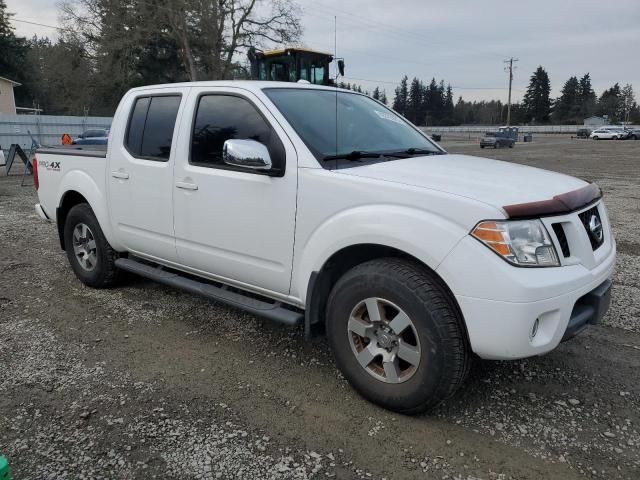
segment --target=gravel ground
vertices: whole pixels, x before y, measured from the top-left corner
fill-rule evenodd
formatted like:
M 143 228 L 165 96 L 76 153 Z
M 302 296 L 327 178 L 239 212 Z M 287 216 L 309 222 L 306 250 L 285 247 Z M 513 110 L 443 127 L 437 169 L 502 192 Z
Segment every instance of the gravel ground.
M 575 478 L 636 479 L 640 476 L 640 200 L 640 142 L 594 142 L 537 136 L 534 143 L 496 151 L 480 150 L 474 140 L 452 139 L 442 143 L 449 151 L 495 157 L 569 173 L 598 182 L 603 188 L 619 246 L 618 265 L 612 307 L 602 326 L 593 327 L 546 356 L 513 362 L 477 362 L 464 389 L 430 415 L 403 417 L 372 406 L 353 392 L 336 369 L 322 337 L 305 343 L 301 329 L 284 328 L 209 301 L 136 278 L 129 278 L 120 289 L 90 290 L 76 280 L 57 244 L 55 228 L 36 218 L 32 206 L 36 199 L 32 188 L 20 188 L 19 177 L 0 177 L 0 452 L 9 458 L 15 479 L 136 478 L 344 478 L 571 479 Z

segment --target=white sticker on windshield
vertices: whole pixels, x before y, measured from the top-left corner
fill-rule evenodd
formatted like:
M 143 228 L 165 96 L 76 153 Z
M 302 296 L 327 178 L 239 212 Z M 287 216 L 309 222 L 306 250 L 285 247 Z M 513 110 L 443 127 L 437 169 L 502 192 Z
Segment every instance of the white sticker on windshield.
M 376 110 L 374 110 L 377 115 L 381 118 L 387 120 L 400 124 L 403 124 L 403 121 L 394 115 L 389 113 Z

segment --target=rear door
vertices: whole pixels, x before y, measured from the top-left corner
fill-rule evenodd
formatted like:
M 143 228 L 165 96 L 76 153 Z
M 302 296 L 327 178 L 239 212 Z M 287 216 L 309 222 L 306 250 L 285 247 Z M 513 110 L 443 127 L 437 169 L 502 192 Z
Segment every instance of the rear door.
M 187 88 L 146 90 L 133 93 L 126 99 L 126 112 L 122 112 L 122 121 L 114 122 L 118 126 L 111 139 L 110 156 L 107 174 L 111 220 L 123 244 L 132 252 L 154 259 L 173 262 L 177 259 L 173 226 L 173 170 L 176 154 L 174 146 L 183 104 L 188 92 Z
M 284 131 L 256 95 L 242 89 L 217 87 L 194 87 L 190 93 L 187 110 L 195 113 L 181 131 L 179 150 L 186 153 L 176 161 L 174 194 L 176 243 L 180 263 L 199 273 L 203 273 L 244 286 L 251 286 L 258 290 L 288 294 L 290 283 L 295 224 L 297 185 L 297 157 L 293 145 Z M 259 171 L 252 171 L 227 165 L 222 161 L 222 147 L 226 139 L 252 139 L 267 145 L 274 166 L 280 169 L 280 176 L 272 176 Z

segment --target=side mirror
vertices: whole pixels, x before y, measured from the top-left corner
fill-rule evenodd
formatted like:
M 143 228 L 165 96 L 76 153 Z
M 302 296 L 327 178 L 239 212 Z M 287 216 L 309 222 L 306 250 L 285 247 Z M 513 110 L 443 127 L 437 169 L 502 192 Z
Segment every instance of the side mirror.
M 340 76 L 343 76 L 344 78 L 345 64 L 343 59 L 339 59 L 338 62 L 338 70 L 340 74 Z
M 223 160 L 225 164 L 233 166 L 258 170 L 269 170 L 273 167 L 267 147 L 263 144 L 254 140 L 247 140 L 231 139 L 225 141 L 223 147 Z

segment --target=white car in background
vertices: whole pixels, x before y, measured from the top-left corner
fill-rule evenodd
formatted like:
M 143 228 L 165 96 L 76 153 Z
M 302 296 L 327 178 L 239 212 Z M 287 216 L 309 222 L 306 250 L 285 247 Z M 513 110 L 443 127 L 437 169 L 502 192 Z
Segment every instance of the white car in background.
M 617 140 L 621 138 L 622 132 L 615 129 L 607 128 L 600 128 L 595 130 L 590 134 L 590 138 L 595 140 L 606 139 L 612 139 Z

